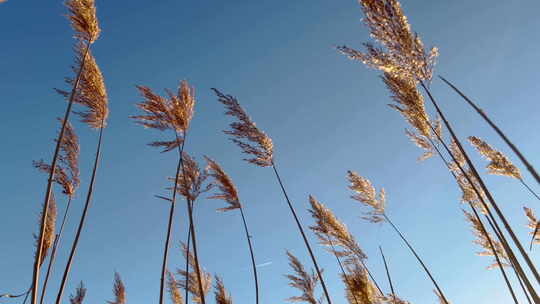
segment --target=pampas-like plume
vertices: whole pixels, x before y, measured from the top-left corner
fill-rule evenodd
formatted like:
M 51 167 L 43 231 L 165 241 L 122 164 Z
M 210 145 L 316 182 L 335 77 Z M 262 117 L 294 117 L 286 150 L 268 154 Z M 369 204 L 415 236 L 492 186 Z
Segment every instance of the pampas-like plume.
M 355 192 L 355 193 L 351 198 L 364 204 L 371 207 L 373 210 L 366 213 L 367 216 L 363 218 L 373 223 L 384 221 L 383 217 L 385 209 L 385 194 L 384 189 L 381 189 L 377 197 L 375 189 L 369 180 L 360 176 L 355 172 L 351 171 L 347 171 L 347 176 L 350 183 L 349 188 Z
M 253 249 L 251 242 L 251 237 L 244 214 L 242 206 L 239 200 L 238 193 L 234 184 L 227 174 L 223 170 L 218 163 L 205 156 L 207 163 L 207 170 L 210 176 L 214 178 L 213 186 L 214 184 L 221 191 L 208 198 L 211 199 L 221 199 L 227 202 L 229 206 L 217 209 L 219 211 L 224 212 L 232 210 L 239 209 L 242 219 L 250 253 L 254 278 L 256 298 L 256 304 L 259 304 L 259 289 L 257 272 Z
M 81 281 L 78 287 L 77 287 L 75 295 L 70 295 L 70 303 L 73 304 L 82 304 L 86 294 L 87 289 L 84 286 L 83 282 Z
M 216 304 L 233 304 L 232 299 L 230 295 L 227 292 L 224 286 L 222 279 L 218 276 L 216 274 L 215 290 L 214 295 L 215 293 L 215 298 Z
M 480 256 L 493 256 L 497 255 L 501 261 L 501 266 L 506 267 L 511 266 L 511 262 L 508 257 L 501 243 L 493 238 L 488 232 L 487 236 L 483 231 L 483 229 L 479 221 L 475 216 L 468 212 L 462 209 L 466 219 L 470 224 L 473 232 L 476 238 L 472 243 L 479 245 L 483 250 L 483 251 L 476 253 Z M 495 261 L 486 268 L 488 269 L 492 269 L 499 266 L 499 262 Z M 490 242 L 491 241 L 494 248 L 491 247 Z M 488 237 L 491 239 L 490 241 Z
M 156 129 L 162 131 L 171 130 L 175 132 L 176 138 L 170 141 L 156 141 L 149 143 L 150 146 L 163 148 L 163 152 L 167 152 L 176 148 L 182 143 L 184 134 L 188 128 L 193 115 L 195 101 L 194 90 L 184 79 L 179 85 L 178 90 L 176 95 L 169 90 L 165 90 L 168 97 L 162 97 L 154 93 L 150 88 L 143 86 L 136 86 L 144 100 L 136 106 L 146 114 L 144 115 L 131 116 L 137 123 L 142 125 L 146 128 Z
M 196 270 L 191 272 L 187 272 L 181 269 L 177 269 L 178 274 L 184 278 L 178 282 L 178 286 L 184 289 L 187 287 L 188 291 L 192 294 L 192 301 L 196 303 L 201 303 L 202 301 L 201 295 L 207 294 L 211 287 L 212 279 L 211 274 L 203 270 L 200 270 L 201 274 L 200 278 L 202 282 L 202 290 L 199 289 L 198 279 L 198 275 Z M 188 251 L 187 246 L 183 243 L 181 243 L 182 251 L 183 255 L 187 260 L 192 269 L 199 269 L 198 265 L 195 260 L 194 256 Z
M 347 274 L 341 275 L 342 279 L 346 284 L 346 296 L 349 303 L 353 304 L 356 300 L 360 303 L 365 304 L 380 304 L 380 299 L 377 293 L 377 289 L 373 284 L 368 278 L 368 274 L 365 268 L 361 266 L 357 260 L 356 263 L 353 263 L 347 267 Z M 348 284 L 346 280 L 349 280 Z
M 125 304 L 125 287 L 121 279 L 120 275 L 116 272 L 115 271 L 114 278 L 113 293 L 115 297 L 115 301 L 106 301 L 110 304 Z
M 79 83 L 73 101 L 86 107 L 85 111 L 74 112 L 81 117 L 81 121 L 87 124 L 94 129 L 98 129 L 105 127 L 108 114 L 108 98 L 102 74 L 94 58 L 91 53 L 84 44 L 80 42 L 75 45 L 75 63 L 71 68 L 76 75 L 79 71 L 79 68 L 84 64 L 80 77 Z M 70 95 L 67 91 L 56 89 L 58 93 L 66 98 Z M 65 81 L 70 85 L 74 85 L 75 78 L 67 77 Z
M 484 141 L 477 137 L 473 136 L 469 136 L 468 139 L 469 141 L 483 157 L 484 157 L 491 162 L 486 166 L 489 174 L 500 175 L 512 177 L 521 180 L 522 178 L 520 171 L 516 166 L 512 164 L 504 154 L 494 149 L 488 144 Z
M 436 57 L 438 56 L 438 50 L 434 47 L 430 51 L 426 51 L 422 42 L 419 36 L 411 31 L 411 28 L 397 0 L 383 0 L 379 1 L 367 0 L 358 0 L 361 6 L 365 16 L 364 21 L 365 25 L 369 28 L 371 37 L 379 42 L 383 48 L 376 47 L 369 43 L 363 43 L 366 48 L 365 53 L 343 46 L 338 47 L 339 52 L 340 51 L 351 59 L 360 61 L 372 68 L 378 69 L 395 77 L 407 77 L 417 78 L 423 80 L 430 80 L 432 76 L 432 72 Z
M 231 131 L 224 131 L 224 133 L 232 136 L 231 140 L 243 150 L 243 152 L 254 157 L 250 159 L 243 159 L 249 162 L 262 167 L 272 166 L 273 156 L 273 144 L 271 138 L 267 136 L 264 132 L 259 129 L 242 108 L 238 102 L 237 99 L 230 95 L 225 95 L 213 87 L 212 89 L 218 97 L 219 102 L 225 105 L 227 109 L 226 115 L 230 115 L 237 118 L 238 122 L 230 123 Z
M 532 249 L 533 242 L 539 244 L 540 242 L 540 236 L 538 233 L 540 226 L 540 221 L 537 220 L 532 210 L 533 209 L 531 209 L 527 207 L 523 207 L 525 214 L 528 219 L 528 222 L 527 227 L 531 229 L 532 230 L 528 233 L 532 235 L 531 236 L 530 249 Z
M 44 232 L 45 230 L 44 238 L 43 247 L 42 247 L 40 260 L 41 262 L 40 266 L 42 266 L 44 262 L 49 250 L 53 245 L 55 233 L 55 229 L 57 213 L 57 208 L 55 200 L 53 195 L 51 195 L 48 206 L 48 211 L 46 216 L 45 227 Z M 36 242 L 36 247 L 39 246 L 38 236 L 34 234 L 34 238 Z M 39 217 L 41 219 L 42 215 L 41 213 Z M 37 255 L 38 250 L 36 250 Z
M 188 153 L 184 152 L 182 155 L 183 165 L 183 169 L 178 178 L 178 185 L 177 183 L 178 192 L 188 200 L 192 202 L 196 200 L 199 196 L 201 194 L 208 191 L 212 188 L 212 184 L 207 184 L 205 187 L 204 183 L 208 177 L 208 171 L 205 169 L 202 171 L 197 163 Z M 174 182 L 175 178 L 169 178 L 170 181 Z
M 294 302 L 305 302 L 311 304 L 318 304 L 314 294 L 317 283 L 319 279 L 318 275 L 312 270 L 310 274 L 307 272 L 302 264 L 293 254 L 288 251 L 286 251 L 289 261 L 289 265 L 293 270 L 295 274 L 284 275 L 290 281 L 289 286 L 297 289 L 303 293 L 299 296 L 294 296 L 286 299 L 287 301 Z
M 75 37 L 79 39 L 87 41 L 89 44 L 94 42 L 99 37 L 100 31 L 96 14 L 96 10 L 94 0 L 68 0 L 65 5 L 67 6 L 71 14 L 67 16 L 71 23 L 72 27 L 75 32 Z
M 171 300 L 173 304 L 184 304 L 180 291 L 178 287 L 178 283 L 171 272 L 167 270 L 166 272 L 167 276 L 167 288 L 170 295 Z

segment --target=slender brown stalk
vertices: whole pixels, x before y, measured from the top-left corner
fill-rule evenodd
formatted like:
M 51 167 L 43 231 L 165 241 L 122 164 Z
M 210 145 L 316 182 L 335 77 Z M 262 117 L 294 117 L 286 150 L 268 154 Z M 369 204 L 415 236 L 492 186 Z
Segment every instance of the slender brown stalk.
M 56 300 L 56 304 L 60 304 L 62 296 L 72 264 L 76 249 L 78 245 L 79 240 L 85 221 L 90 204 L 93 192 L 101 151 L 101 147 L 103 134 L 103 127 L 100 128 L 95 158 L 93 166 L 91 178 L 89 186 L 87 193 L 85 205 L 80 219 L 75 238 L 73 242 L 68 260 L 65 267 L 64 272 L 59 290 L 57 296 Z
M 537 199 L 540 200 L 540 196 L 525 182 L 521 177 L 519 180 L 524 187 Z
M 39 270 L 41 263 L 41 256 L 43 248 L 43 240 L 45 229 L 44 224 L 46 216 L 50 197 L 52 193 L 52 185 L 53 181 L 61 145 L 63 141 L 64 135 L 74 101 L 75 97 L 88 54 L 90 47 L 90 43 L 88 42 L 85 47 L 78 73 L 74 79 L 72 88 L 69 96 L 68 103 L 58 138 L 56 141 L 56 145 L 51 164 L 51 168 L 48 179 L 45 195 L 45 201 L 42 212 L 41 228 L 38 240 L 37 253 L 35 259 L 33 271 L 32 292 L 32 304 L 36 304 L 37 302 L 39 278 Z
M 283 184 L 274 162 L 272 159 L 271 164 L 278 182 L 280 186 L 285 198 L 291 212 L 294 218 L 298 228 L 300 232 L 306 247 L 313 263 L 325 295 L 328 304 L 331 304 L 331 300 L 325 283 L 322 276 L 322 272 L 319 267 L 316 259 L 313 252 L 299 219 L 294 208 L 291 203 Z
M 395 292 L 392 281 L 387 262 L 381 246 L 379 246 L 379 250 L 384 263 L 385 268 L 388 280 L 390 286 L 393 299 L 393 302 L 396 303 L 396 297 Z
M 247 225 L 242 207 L 240 207 L 240 211 L 243 223 L 250 254 L 254 276 L 255 291 L 256 297 L 256 303 L 258 304 L 259 302 L 259 289 L 258 278 L 255 259 L 252 245 L 251 240 L 251 236 L 249 233 L 248 227 Z
M 427 94 L 433 105 L 449 131 L 458 148 L 465 159 L 468 166 L 472 171 L 473 176 L 476 178 L 481 187 L 507 231 L 526 262 L 538 283 L 540 283 L 540 274 L 539 274 L 527 253 L 524 249 L 505 217 L 487 188 L 472 162 L 468 156 L 448 121 L 442 112 L 438 104 L 433 97 L 431 93 L 422 80 L 420 83 Z M 467 174 L 463 171 L 467 178 L 470 179 Z M 471 185 L 474 184 L 470 181 Z M 538 299 L 539 303 L 540 299 Z
M 42 289 L 40 300 L 40 304 L 43 304 L 43 302 L 46 291 L 47 284 L 48 282 L 52 267 L 53 266 L 57 250 L 58 245 L 60 242 L 63 231 L 64 226 L 66 221 L 68 212 L 71 204 L 72 198 L 73 197 L 69 196 L 65 212 L 64 213 L 61 225 L 59 231 L 56 235 L 48 265 L 46 274 Z
M 188 257 L 190 253 L 191 235 L 191 227 L 188 227 L 187 244 L 186 249 L 187 255 Z M 185 296 L 185 300 L 187 304 L 188 302 L 189 298 L 189 280 L 186 280 Z M 185 273 L 189 273 L 189 259 L 186 258 L 185 271 Z
M 438 284 L 427 267 L 423 261 L 419 256 L 415 250 L 401 232 L 393 223 L 385 213 L 382 214 L 385 219 L 393 228 L 400 237 L 404 242 L 413 254 L 424 270 L 434 285 L 438 292 L 447 304 L 451 303 L 447 300 Z
M 477 106 L 474 102 L 465 95 L 455 86 L 450 82 L 440 75 L 439 78 L 445 82 L 448 85 L 466 101 L 496 132 L 518 157 L 538 183 L 540 184 L 540 176 L 534 168 L 515 145 L 514 145 L 502 131 L 485 113 L 482 109 Z

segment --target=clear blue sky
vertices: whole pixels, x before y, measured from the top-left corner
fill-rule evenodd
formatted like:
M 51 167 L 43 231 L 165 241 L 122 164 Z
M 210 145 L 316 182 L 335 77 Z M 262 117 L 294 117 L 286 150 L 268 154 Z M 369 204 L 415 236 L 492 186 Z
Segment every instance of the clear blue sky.
M 236 96 L 260 127 L 274 139 L 276 159 L 293 202 L 306 226 L 310 223 L 307 196 L 311 193 L 333 210 L 347 224 L 369 256 L 368 263 L 386 290 L 385 276 L 377 245 L 384 246 L 399 296 L 416 303 L 435 303 L 431 284 L 389 227 L 370 225 L 359 219 L 361 208 L 350 200 L 344 173 L 350 168 L 387 189 L 389 214 L 421 252 L 453 303 L 508 303 L 510 299 L 497 271 L 484 271 L 491 259 L 473 255 L 479 249 L 471 244 L 472 237 L 460 211 L 459 191 L 437 158 L 417 165 L 415 159 L 421 152 L 403 135 L 404 121 L 385 105 L 391 101 L 376 72 L 346 59 L 332 48 L 342 43 L 356 48 L 370 37 L 360 22 L 361 13 L 356 1 L 301 0 L 297 1 L 96 1 L 103 36 L 94 44 L 94 54 L 104 74 L 109 94 L 111 115 L 104 137 L 103 156 L 91 208 L 67 289 L 68 295 L 82 279 L 88 288 L 87 303 L 101 303 L 111 298 L 113 271 L 119 271 L 126 285 L 129 304 L 157 302 L 160 269 L 168 206 L 153 195 L 165 195 L 166 177 L 175 174 L 176 154 L 162 154 L 144 144 L 163 137 L 157 132 L 140 128 L 127 117 L 137 112 L 134 106 L 140 99 L 133 85 L 147 85 L 159 92 L 164 88 L 175 88 L 181 79 L 187 79 L 196 89 L 198 102 L 186 150 L 201 160 L 203 153 L 219 161 L 236 183 L 251 227 L 258 263 L 272 263 L 260 269 L 262 303 L 275 303 L 295 294 L 282 275 L 289 271 L 284 250 L 289 249 L 307 265 L 311 264 L 270 169 L 258 168 L 243 162 L 239 149 L 231 144 L 221 132 L 230 121 L 209 89 L 213 86 Z M 33 234 L 37 229 L 37 218 L 47 179 L 31 167 L 32 159 L 50 160 L 57 127 L 56 117 L 63 113 L 65 105 L 51 88 L 63 86 L 63 77 L 70 75 L 73 39 L 61 1 L 9 1 L 0 5 L 0 87 L 3 117 L 0 127 L 3 145 L 0 184 L 2 198 L 0 230 L 0 292 L 17 292 L 29 287 L 33 257 Z M 538 80 L 540 5 L 537 1 L 402 1 L 404 9 L 414 30 L 419 32 L 427 46 L 436 45 L 441 49 L 436 71 L 454 81 L 495 118 L 533 163 L 540 164 L 537 124 L 540 111 Z M 198 201 L 196 214 L 201 262 L 209 272 L 221 274 L 236 303 L 254 303 L 248 251 L 238 213 L 217 214 L 214 210 L 223 204 L 213 200 Z M 49 294 L 54 295 L 86 190 L 97 134 L 78 122 L 74 124 L 81 139 L 81 187 L 77 193 Z M 432 88 L 462 137 L 474 134 L 485 138 L 497 148 L 509 152 L 489 128 L 446 87 L 436 80 Z M 522 240 L 529 241 L 521 208 L 524 203 L 540 211 L 539 204 L 526 194 L 515 180 L 490 175 L 487 180 Z M 317 246 L 317 253 L 336 304 L 345 303 L 334 259 Z M 178 248 L 187 231 L 184 207 L 178 209 L 169 266 L 172 270 L 183 264 Z M 60 212 L 65 204 L 63 197 L 57 195 Z M 531 254 L 538 261 L 538 249 Z

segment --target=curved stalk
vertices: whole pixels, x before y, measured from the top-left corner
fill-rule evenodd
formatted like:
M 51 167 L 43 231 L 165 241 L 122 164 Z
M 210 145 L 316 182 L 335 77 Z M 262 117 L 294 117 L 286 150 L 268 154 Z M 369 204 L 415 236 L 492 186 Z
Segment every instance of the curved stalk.
M 321 282 L 322 287 L 327 301 L 327 304 L 331 304 L 331 300 L 323 278 L 322 273 L 319 267 L 311 247 L 305 234 L 304 230 L 290 201 L 283 184 L 273 161 L 272 162 L 272 167 L 279 183 L 288 205 L 297 225 L 302 237 L 313 263 L 318 276 Z
M 540 184 L 540 176 L 534 168 L 522 154 L 519 150 L 497 126 L 491 120 L 479 107 L 460 91 L 460 90 L 447 80 L 441 76 L 438 77 L 442 80 L 461 96 L 465 100 L 495 131 L 511 149 L 518 157 L 538 183 Z
M 42 215 L 40 223 L 40 230 L 33 269 L 32 290 L 31 303 L 36 304 L 37 300 L 39 280 L 39 271 L 41 263 L 41 257 L 43 249 L 45 226 L 45 220 L 47 217 L 50 197 L 52 193 L 52 186 L 61 144 L 62 143 L 66 127 L 74 100 L 75 94 L 79 84 L 82 73 L 90 47 L 90 43 L 87 43 L 81 62 L 79 69 L 73 84 L 68 103 L 58 138 L 56 141 L 56 145 L 51 164 L 45 195 L 45 201 L 43 205 Z
M 78 227 L 76 235 L 73 243 L 71 249 L 67 264 L 66 264 L 60 287 L 57 296 L 56 300 L 56 304 L 60 304 L 62 296 L 67 280 L 71 267 L 75 253 L 85 221 L 90 204 L 95 182 L 97 170 L 99 162 L 100 157 L 102 140 L 103 132 L 103 123 L 99 132 L 99 136 L 93 168 L 90 183 L 88 190 L 85 204 Z
M 252 266 L 254 277 L 255 288 L 256 298 L 256 304 L 259 304 L 259 289 L 258 278 L 255 259 L 254 256 L 253 249 L 251 241 L 251 236 L 249 233 L 243 210 L 243 208 L 240 204 L 240 211 L 243 223 L 247 241 L 248 243 L 251 258 Z
M 49 261 L 47 270 L 44 282 L 42 288 L 42 290 L 40 300 L 40 304 L 43 304 L 43 302 L 45 294 L 52 267 L 53 266 L 57 250 L 58 245 L 60 242 L 63 231 L 64 226 L 66 221 L 68 212 L 71 204 L 72 198 L 73 197 L 69 196 L 65 212 L 64 213 L 62 221 L 61 226 L 58 233 L 55 237 L 51 254 Z

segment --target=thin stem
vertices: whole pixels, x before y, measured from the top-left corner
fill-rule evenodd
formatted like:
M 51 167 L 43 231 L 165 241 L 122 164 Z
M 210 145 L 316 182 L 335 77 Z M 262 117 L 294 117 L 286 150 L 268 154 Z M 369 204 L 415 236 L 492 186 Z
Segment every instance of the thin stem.
M 519 180 L 526 189 L 534 196 L 539 200 L 540 200 L 540 196 L 533 190 L 532 189 L 529 185 L 525 183 L 525 182 L 521 177 Z
M 248 243 L 251 259 L 254 277 L 255 286 L 256 300 L 256 304 L 260 303 L 259 302 L 259 289 L 257 272 L 255 259 L 251 241 L 251 236 L 249 233 L 247 224 L 245 218 L 242 206 L 240 204 L 240 211 L 245 231 L 246 237 Z
M 530 250 L 532 250 L 532 247 L 535 240 L 537 234 L 540 228 L 540 222 L 539 220 L 536 224 L 534 231 L 531 238 L 530 245 Z
M 32 290 L 31 303 L 36 304 L 37 302 L 39 279 L 39 271 L 41 264 L 41 256 L 43 251 L 43 247 L 45 230 L 45 220 L 47 217 L 50 197 L 52 193 L 52 186 L 61 144 L 62 144 L 66 127 L 71 111 L 75 96 L 90 47 L 90 43 L 87 43 L 78 72 L 74 80 L 68 103 L 58 138 L 56 142 L 56 146 L 54 152 L 48 179 L 45 196 L 45 201 L 43 205 L 42 215 L 40 223 L 40 229 L 39 238 L 37 244 L 37 250 L 33 269 Z
M 532 304 L 529 294 L 526 289 L 521 278 L 518 274 L 518 273 L 512 263 L 512 268 L 516 277 L 517 278 L 521 288 L 529 304 Z
M 63 231 L 64 226 L 66 221 L 68 212 L 71 204 L 72 198 L 73 197 L 69 196 L 65 212 L 64 213 L 60 229 L 59 230 L 58 234 L 56 234 L 50 258 L 49 257 L 49 262 L 44 282 L 42 288 L 42 290 L 40 300 L 40 304 L 43 304 L 44 297 L 46 292 L 47 283 L 50 276 L 51 270 L 54 263 L 55 258 L 57 250 L 58 247 L 60 242 Z
M 502 274 L 506 284 L 509 290 L 514 301 L 514 303 L 518 304 L 518 301 L 509 280 L 507 276 L 499 256 L 491 239 L 491 238 L 487 232 L 483 223 L 480 218 L 478 213 L 476 209 L 470 201 L 469 204 L 474 213 L 477 220 L 480 224 L 482 231 L 482 232 L 486 237 L 490 246 L 491 249 L 494 255 L 499 268 Z
M 442 80 L 461 96 L 465 100 L 495 131 L 512 150 L 518 157 L 522 162 L 530 173 L 532 174 L 536 181 L 540 184 L 540 176 L 534 168 L 522 154 L 519 150 L 497 126 L 491 120 L 479 107 L 460 91 L 460 90 L 447 80 L 441 76 L 438 77 Z
M 191 237 L 191 229 L 189 226 L 188 228 L 187 242 L 186 259 L 185 269 L 186 277 L 185 297 L 185 299 L 186 303 L 190 303 L 188 302 L 189 290 L 189 281 L 187 277 L 187 276 L 189 273 L 189 259 L 188 259 L 190 251 Z
M 276 168 L 276 166 L 272 160 L 272 167 L 286 200 L 288 205 L 297 225 L 302 237 L 313 263 L 318 276 L 320 279 L 321 283 L 327 302 L 327 304 L 331 304 L 331 300 L 328 292 L 321 272 L 311 247 L 305 234 L 304 230 L 290 201 L 283 184 Z
M 394 304 L 398 302 L 396 302 L 396 297 L 395 292 L 392 281 L 388 266 L 386 259 L 381 246 L 379 246 L 379 248 L 384 264 L 387 276 L 391 290 Z
M 446 304 L 450 304 L 450 303 L 446 298 L 444 294 L 434 278 L 429 270 L 422 260 L 408 241 L 403 235 L 401 232 L 393 223 L 385 213 L 383 213 L 383 216 L 387 221 L 393 228 L 411 251 L 421 265 L 424 270 L 428 276 L 431 280 L 438 292 L 441 296 Z
M 326 234 L 325 234 L 329 243 L 331 247 L 331 250 L 336 259 L 337 262 L 344 278 L 349 289 L 351 289 L 352 285 L 349 279 L 349 277 L 345 271 L 341 261 L 338 255 L 334 245 L 330 237 Z M 355 303 L 356 304 L 360 304 L 355 294 L 356 293 L 351 293 L 354 299 Z
M 85 204 L 83 212 L 80 220 L 75 238 L 71 248 L 71 251 L 64 272 L 59 290 L 57 296 L 56 300 L 56 304 L 60 304 L 62 296 L 67 280 L 71 267 L 75 253 L 85 221 L 93 192 L 96 175 L 100 157 L 103 132 L 104 127 L 102 122 L 99 133 L 99 137 L 97 147 L 94 163 L 90 182 L 88 190 Z
M 498 215 L 513 241 L 517 247 L 537 281 L 540 283 L 540 275 L 537 271 L 534 265 L 507 221 L 506 218 L 498 206 L 479 174 L 474 165 L 468 156 L 463 147 L 445 116 L 434 99 L 431 93 L 422 81 L 419 82 L 428 95 L 437 112 L 443 121 L 459 149 L 466 161 L 468 166 L 479 183 L 482 189 Z M 474 184 L 468 175 L 458 163 L 458 165 L 469 182 L 474 188 Z M 483 196 L 481 195 L 476 188 L 475 191 L 480 198 Z M 492 216 L 487 204 L 486 207 L 488 213 Z M 535 298 L 535 302 L 540 302 L 539 298 L 532 296 Z
M 163 304 L 164 299 L 165 279 L 167 264 L 169 246 L 172 230 L 174 214 L 176 198 L 178 180 L 183 160 L 182 156 L 183 148 L 184 150 L 185 136 L 179 150 L 180 155 L 177 166 L 176 171 L 175 177 L 175 181 L 173 189 L 171 201 L 168 222 L 167 231 L 164 249 L 163 259 L 161 272 L 160 283 L 160 290 L 159 303 Z M 176 135 L 176 139 L 179 140 L 178 135 Z

